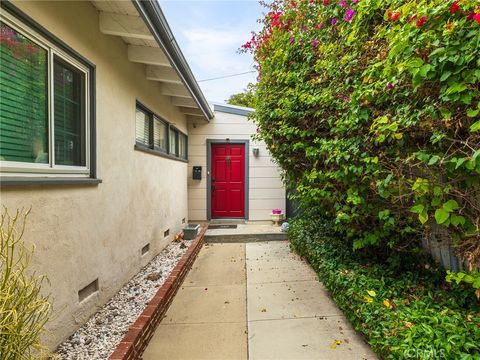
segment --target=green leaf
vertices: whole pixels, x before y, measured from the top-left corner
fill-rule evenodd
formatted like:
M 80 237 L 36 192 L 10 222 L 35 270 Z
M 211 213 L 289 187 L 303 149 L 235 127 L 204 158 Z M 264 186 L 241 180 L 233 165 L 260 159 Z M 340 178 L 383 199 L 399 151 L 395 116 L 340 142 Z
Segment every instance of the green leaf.
M 468 109 L 467 112 L 467 116 L 472 118 L 475 117 L 479 114 L 480 110 L 478 109 Z
M 464 225 L 466 220 L 465 219 L 463 216 L 455 215 L 456 214 L 451 214 L 450 221 L 451 219 L 451 224 L 455 226 L 462 225 Z
M 442 224 L 446 222 L 450 215 L 449 213 L 442 208 L 435 210 L 435 219 L 437 223 L 438 224 Z
M 407 65 L 410 67 L 417 68 L 421 67 L 424 63 L 422 59 L 417 57 L 409 61 Z
M 426 210 L 422 211 L 418 216 L 420 221 L 422 225 L 426 223 L 427 222 L 429 218 L 428 214 Z
M 470 126 L 470 130 L 471 132 L 475 132 L 480 130 L 480 120 L 476 122 Z
M 409 210 L 414 213 L 418 213 L 418 214 L 423 212 L 424 208 L 425 208 L 423 204 L 419 204 L 414 206 Z
M 449 200 L 443 205 L 443 209 L 448 212 L 452 212 L 454 210 L 458 209 L 459 207 L 458 203 L 454 200 Z

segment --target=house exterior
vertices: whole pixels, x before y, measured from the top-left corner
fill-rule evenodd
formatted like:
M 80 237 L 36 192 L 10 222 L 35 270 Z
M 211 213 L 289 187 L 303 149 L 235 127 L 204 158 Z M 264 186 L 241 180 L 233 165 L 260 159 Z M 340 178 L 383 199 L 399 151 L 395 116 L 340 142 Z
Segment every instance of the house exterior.
M 251 136 L 256 133 L 256 125 L 247 117 L 254 109 L 224 104 L 214 104 L 214 118 L 209 122 L 190 121 L 188 124 L 189 142 L 188 216 L 191 221 L 201 221 L 225 218 L 234 218 L 255 221 L 262 221 L 269 220 L 272 209 L 281 209 L 285 214 L 286 197 L 278 166 L 273 162 L 265 143 L 261 141 L 254 141 Z M 202 179 L 195 179 L 193 175 L 194 167 L 202 166 Z
M 31 270 L 47 275 L 50 282 L 43 290 L 53 296 L 56 315 L 49 325 L 48 346 L 54 348 L 84 323 L 135 274 L 168 244 L 189 220 L 205 220 L 213 217 L 207 214 L 207 185 L 212 186 L 207 175 L 207 144 L 221 146 L 227 138 L 243 144 L 243 161 L 250 164 L 242 175 L 242 185 L 248 194 L 239 217 L 252 220 L 267 219 L 272 207 L 284 208 L 284 195 L 278 173 L 271 162 L 263 144 L 254 144 L 250 138 L 256 127 L 246 119 L 247 109 L 216 106 L 214 112 L 207 102 L 177 44 L 157 1 L 2 1 L 0 19 L 0 162 L 1 204 L 12 212 L 20 208 L 31 209 L 24 238 L 37 246 Z M 192 180 L 194 166 L 205 166 L 202 180 Z M 252 148 L 259 146 L 259 157 L 253 157 Z

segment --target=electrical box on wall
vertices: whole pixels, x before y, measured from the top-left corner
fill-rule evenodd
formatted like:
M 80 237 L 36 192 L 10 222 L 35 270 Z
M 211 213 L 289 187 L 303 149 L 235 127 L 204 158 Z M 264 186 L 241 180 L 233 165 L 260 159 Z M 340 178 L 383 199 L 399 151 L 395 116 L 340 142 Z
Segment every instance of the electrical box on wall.
M 192 176 L 193 180 L 201 180 L 202 178 L 202 167 L 200 166 L 193 166 L 193 174 Z

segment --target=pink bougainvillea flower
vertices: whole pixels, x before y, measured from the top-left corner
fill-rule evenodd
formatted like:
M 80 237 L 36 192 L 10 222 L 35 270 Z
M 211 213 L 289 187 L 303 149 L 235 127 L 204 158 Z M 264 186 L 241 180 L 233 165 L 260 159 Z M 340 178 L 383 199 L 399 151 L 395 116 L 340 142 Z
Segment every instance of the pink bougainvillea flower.
M 295 42 L 295 38 L 293 37 L 291 37 L 289 41 L 291 45 L 292 44 Z
M 317 46 L 317 41 L 318 40 L 314 39 L 312 41 L 312 46 L 315 46 L 313 47 Z
M 347 96 L 343 99 L 347 102 L 350 102 L 351 100 L 352 99 L 348 96 Z
M 480 13 L 478 13 L 473 16 L 473 20 L 475 20 L 480 26 Z
M 467 20 L 473 20 L 475 15 L 475 13 L 471 13 L 467 14 Z
M 304 27 L 303 26 L 302 31 L 308 31 L 308 27 Z
M 299 43 L 300 46 L 303 46 L 304 44 L 303 40 L 302 42 L 301 40 Z
M 357 4 L 359 0 L 353 0 L 353 3 Z
M 291 7 L 296 7 L 296 3 L 293 1 L 291 1 L 290 4 Z
M 351 9 L 349 8 L 346 13 L 345 21 L 350 22 L 353 17 L 355 14 L 355 12 Z
M 331 24 L 334 25 L 337 23 L 336 17 L 335 19 L 334 17 L 331 21 Z
M 329 0 L 324 0 L 323 3 L 324 6 L 328 6 L 329 2 Z
M 454 1 L 450 8 L 450 12 L 454 14 L 455 13 L 459 10 L 460 6 L 459 8 L 458 1 Z
M 395 86 L 390 82 L 388 82 L 387 87 L 388 90 L 393 90 Z
M 339 5 L 343 7 L 347 7 L 347 5 L 345 1 L 346 0 L 340 0 Z
M 423 26 L 427 19 L 427 16 L 423 16 L 416 22 L 416 26 L 419 27 Z

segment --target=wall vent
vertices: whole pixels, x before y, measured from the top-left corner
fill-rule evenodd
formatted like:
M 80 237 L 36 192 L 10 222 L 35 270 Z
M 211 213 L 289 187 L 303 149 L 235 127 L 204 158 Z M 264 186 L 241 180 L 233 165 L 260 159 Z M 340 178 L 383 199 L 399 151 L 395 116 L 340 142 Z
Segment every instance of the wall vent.
M 99 288 L 98 287 L 98 278 L 80 290 L 79 289 L 78 294 L 79 302 L 81 302 L 88 298 L 90 296 L 97 292 Z
M 169 235 L 169 233 L 170 229 L 166 229 L 168 230 L 164 231 L 164 237 L 170 236 Z
M 183 218 L 182 220 L 182 224 L 185 224 L 186 220 L 186 218 Z
M 149 252 L 150 246 L 150 244 L 146 244 L 143 248 L 142 246 L 141 253 L 143 255 L 144 255 Z

